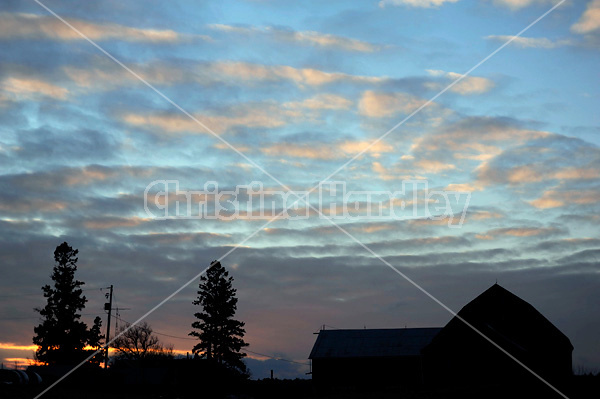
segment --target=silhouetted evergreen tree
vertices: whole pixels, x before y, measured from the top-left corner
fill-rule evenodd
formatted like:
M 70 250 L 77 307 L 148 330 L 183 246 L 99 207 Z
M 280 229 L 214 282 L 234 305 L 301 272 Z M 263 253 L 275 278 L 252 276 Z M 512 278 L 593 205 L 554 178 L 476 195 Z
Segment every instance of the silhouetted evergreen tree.
M 198 354 L 203 358 L 209 359 L 242 373 L 247 373 L 246 367 L 241 359 L 247 355 L 239 351 L 244 347 L 249 345 L 242 340 L 245 333 L 244 327 L 245 323 L 233 319 L 237 308 L 236 290 L 232 286 L 233 279 L 219 262 L 214 261 L 201 279 L 198 292 L 198 297 L 192 304 L 203 306 L 203 311 L 194 314 L 198 321 L 193 322 L 192 327 L 199 331 L 192 331 L 188 335 L 197 337 L 200 341 L 193 349 L 194 353 Z
M 95 319 L 93 327 L 89 331 L 86 324 L 80 320 L 81 316 L 80 312 L 84 309 L 87 300 L 80 287 L 85 283 L 75 279 L 75 275 L 78 250 L 74 249 L 65 242 L 56 247 L 54 254 L 55 264 L 51 277 L 54 282 L 54 287 L 47 285 L 42 287 L 44 297 L 48 299 L 45 307 L 41 309 L 34 309 L 43 317 L 43 321 L 34 330 L 33 343 L 39 346 L 36 355 L 37 360 L 50 364 L 73 364 L 81 361 L 90 354 L 84 348 L 88 344 L 96 348 L 100 347 L 103 337 L 100 333 L 101 322 L 99 316 Z M 99 357 L 95 361 L 99 361 Z
M 88 333 L 88 345 L 92 347 L 95 352 L 102 347 L 103 343 L 104 336 L 101 332 L 102 321 L 100 317 L 96 316 L 94 320 L 94 324 Z M 104 356 L 104 351 L 101 351 L 95 356 L 91 360 L 91 362 L 98 365 L 103 362 Z

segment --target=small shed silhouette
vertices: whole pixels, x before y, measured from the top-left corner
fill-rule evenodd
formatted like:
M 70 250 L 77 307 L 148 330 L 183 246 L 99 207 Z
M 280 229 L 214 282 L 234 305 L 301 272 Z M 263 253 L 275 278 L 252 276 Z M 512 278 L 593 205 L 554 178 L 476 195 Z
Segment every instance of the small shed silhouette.
M 423 378 L 421 351 L 442 328 L 405 328 L 403 329 L 353 329 L 321 330 L 314 345 L 309 357 L 312 361 L 312 372 L 313 380 L 316 384 L 329 385 L 360 385 L 364 383 L 384 383 L 391 385 L 412 384 L 421 382 Z

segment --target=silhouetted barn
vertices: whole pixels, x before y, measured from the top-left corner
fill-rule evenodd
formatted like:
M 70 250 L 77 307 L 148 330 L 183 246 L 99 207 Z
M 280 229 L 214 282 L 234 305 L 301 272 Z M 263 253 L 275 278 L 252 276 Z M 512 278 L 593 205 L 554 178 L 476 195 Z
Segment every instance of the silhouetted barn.
M 503 386 L 526 382 L 540 383 L 532 374 L 455 316 L 444 328 L 321 330 L 311 352 L 313 382 L 320 385 L 349 385 L 372 384 L 396 385 L 419 384 L 451 386 L 469 385 Z M 458 316 L 474 327 L 511 355 L 551 383 L 558 385 L 572 375 L 572 345 L 568 338 L 531 305 L 500 286 L 495 284 L 461 309 Z
M 405 328 L 403 329 L 375 329 L 321 330 L 314 345 L 309 357 L 312 361 L 312 377 L 315 384 L 330 385 L 360 385 L 364 383 L 384 383 L 388 385 L 398 385 L 420 383 L 423 378 L 421 351 L 442 328 Z
M 458 315 L 506 351 L 547 380 L 557 383 L 567 379 L 572 373 L 572 354 L 573 346 L 568 338 L 531 305 L 497 284 L 495 284 L 461 309 Z M 533 375 L 455 316 L 423 351 L 425 358 L 426 382 L 457 385 L 478 383 L 483 384 L 501 384 L 518 381 L 537 381 Z

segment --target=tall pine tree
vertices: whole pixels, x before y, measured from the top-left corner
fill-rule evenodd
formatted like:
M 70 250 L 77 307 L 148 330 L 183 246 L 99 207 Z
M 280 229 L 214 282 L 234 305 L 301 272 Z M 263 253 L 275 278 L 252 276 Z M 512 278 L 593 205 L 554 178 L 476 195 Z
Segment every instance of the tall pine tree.
M 200 281 L 197 299 L 192 304 L 203 306 L 203 311 L 194 314 L 198 320 L 191 325 L 196 331 L 192 331 L 188 335 L 197 337 L 200 342 L 193 347 L 193 352 L 204 358 L 212 360 L 229 368 L 245 374 L 247 370 L 242 358 L 247 354 L 240 352 L 243 347 L 248 346 L 243 339 L 245 332 L 244 328 L 245 323 L 238 321 L 233 318 L 237 309 L 236 289 L 232 287 L 233 277 L 229 276 L 229 272 L 218 262 L 214 261 Z
M 74 364 L 83 360 L 89 354 L 84 348 L 88 344 L 96 348 L 100 347 L 103 337 L 100 333 L 101 321 L 98 316 L 94 321 L 94 325 L 89 331 L 86 324 L 80 320 L 81 316 L 80 312 L 84 309 L 87 300 L 80 287 L 85 283 L 75 279 L 78 249 L 74 249 L 65 242 L 55 248 L 54 256 L 55 264 L 51 277 L 54 282 L 54 287 L 47 285 L 42 287 L 44 297 L 48 299 L 46 306 L 41 309 L 35 309 L 44 320 L 34 329 L 33 343 L 39 346 L 35 357 L 40 361 L 50 364 Z M 99 358 L 91 361 L 97 363 Z

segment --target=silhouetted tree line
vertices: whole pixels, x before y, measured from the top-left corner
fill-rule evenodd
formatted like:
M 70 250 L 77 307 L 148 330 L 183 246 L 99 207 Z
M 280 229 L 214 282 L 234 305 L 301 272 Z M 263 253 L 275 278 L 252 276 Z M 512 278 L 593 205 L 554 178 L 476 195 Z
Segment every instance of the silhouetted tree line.
M 87 301 L 81 288 L 85 283 L 75 278 L 78 251 L 65 242 L 56 247 L 54 254 L 55 263 L 51 277 L 53 285 L 43 285 L 42 290 L 47 303 L 44 307 L 35 309 L 43 319 L 34 329 L 33 343 L 37 345 L 36 360 L 46 365 L 55 366 L 74 366 L 105 346 L 104 336 L 101 332 L 102 322 L 100 317 L 96 317 L 91 328 L 81 320 L 81 313 Z M 243 341 L 244 332 L 244 323 L 233 319 L 237 308 L 236 290 L 232 287 L 233 279 L 219 262 L 214 261 L 200 281 L 197 299 L 192 303 L 202 307 L 201 311 L 195 313 L 196 321 L 192 323 L 193 331 L 188 334 L 198 338 L 198 343 L 192 349 L 194 356 L 192 361 L 203 360 L 203 368 L 210 367 L 222 376 L 228 374 L 248 378 L 248 371 L 242 360 L 245 354 L 240 351 L 248 344 Z M 155 364 L 174 359 L 172 344 L 165 346 L 157 337 L 148 323 L 142 322 L 136 325 L 125 324 L 116 332 L 116 337 L 110 345 L 117 352 L 112 358 L 112 363 L 119 368 Z M 88 367 L 100 367 L 104 354 L 102 350 L 88 360 Z
M 78 250 L 74 249 L 65 242 L 55 248 L 54 256 L 55 264 L 51 277 L 54 286 L 46 285 L 42 287 L 43 294 L 47 301 L 46 307 L 34 309 L 42 316 L 42 321 L 34 330 L 33 343 L 39 347 L 36 353 L 36 359 L 46 364 L 59 365 L 79 363 L 101 347 L 104 337 L 101 333 L 101 317 L 96 317 L 90 329 L 81 319 L 81 312 L 85 307 L 87 300 L 80 287 L 86 283 L 75 279 L 75 273 L 77 269 L 77 259 Z M 89 361 L 97 366 L 102 358 L 100 353 Z

